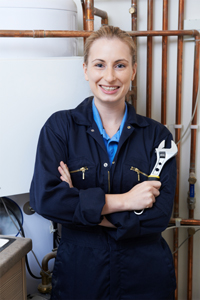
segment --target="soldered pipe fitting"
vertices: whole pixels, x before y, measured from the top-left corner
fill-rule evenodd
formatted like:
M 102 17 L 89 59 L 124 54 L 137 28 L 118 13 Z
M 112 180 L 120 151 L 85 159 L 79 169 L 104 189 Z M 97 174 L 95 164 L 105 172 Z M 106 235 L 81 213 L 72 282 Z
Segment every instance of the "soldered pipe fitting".
M 50 260 L 56 257 L 57 253 L 57 251 L 49 253 L 43 258 L 42 263 L 42 271 L 40 273 L 42 277 L 42 284 L 41 282 L 38 286 L 38 291 L 43 294 L 51 293 L 52 288 L 51 279 L 52 276 L 50 271 L 48 269 L 48 264 L 49 260 Z
M 131 14 L 135 14 L 137 11 L 135 4 L 132 4 L 131 8 L 129 10 L 130 15 Z
M 195 184 L 197 180 L 196 178 L 196 174 L 193 172 L 192 171 L 189 175 L 188 183 L 189 182 L 191 184 Z

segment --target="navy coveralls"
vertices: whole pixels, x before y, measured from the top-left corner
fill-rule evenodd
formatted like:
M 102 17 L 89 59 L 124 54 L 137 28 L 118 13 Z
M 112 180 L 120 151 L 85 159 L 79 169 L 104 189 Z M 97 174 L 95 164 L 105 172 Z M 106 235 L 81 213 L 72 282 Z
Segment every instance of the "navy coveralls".
M 30 195 L 31 206 L 44 217 L 58 223 L 62 224 L 62 238 L 60 243 L 53 273 L 52 286 L 53 284 L 52 300 L 87 299 L 93 300 L 97 299 L 114 300 L 130 299 L 134 300 L 147 299 L 157 300 L 166 299 L 173 299 L 173 294 L 176 284 L 172 256 L 167 244 L 161 236 L 161 232 L 167 227 L 172 211 L 176 180 L 176 165 L 174 157 L 166 163 L 161 173 L 162 186 L 153 208 L 147 209 L 139 216 L 132 211 L 114 213 L 107 215 L 107 219 L 117 227 L 117 230 L 98 226 L 102 219 L 101 212 L 105 202 L 105 193 L 119 194 L 127 192 L 135 185 L 147 179 L 144 174 L 150 175 L 156 161 L 155 149 L 163 139 L 167 148 L 171 147 L 172 136 L 165 126 L 151 119 L 136 114 L 134 107 L 128 104 L 128 116 L 121 135 L 116 155 L 111 166 L 104 143 L 93 117 L 92 110 L 92 98 L 86 98 L 76 109 L 57 112 L 49 118 L 41 131 L 38 146 L 34 174 L 31 186 Z M 58 167 L 61 160 L 68 164 L 74 188 L 70 188 L 67 183 L 61 181 Z M 143 173 L 135 172 L 132 167 L 139 169 Z

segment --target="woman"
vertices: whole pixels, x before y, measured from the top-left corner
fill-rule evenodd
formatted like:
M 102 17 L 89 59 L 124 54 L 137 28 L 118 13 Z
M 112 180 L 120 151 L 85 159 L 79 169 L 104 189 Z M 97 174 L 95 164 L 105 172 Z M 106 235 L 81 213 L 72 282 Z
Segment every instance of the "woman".
M 172 256 L 167 244 L 161 236 L 161 232 L 167 227 L 171 215 L 175 190 L 176 174 L 176 166 L 174 158 L 167 162 L 161 173 L 161 182 L 155 181 L 147 181 L 147 176 L 151 173 L 156 161 L 155 149 L 164 139 L 166 147 L 171 147 L 172 136 L 166 127 L 155 121 L 136 114 L 133 106 L 125 102 L 125 96 L 136 73 L 135 46 L 131 38 L 126 32 L 111 26 L 104 26 L 88 38 L 85 46 L 84 61 L 83 67 L 86 81 L 88 80 L 94 96 L 86 99 L 75 109 L 58 112 L 52 115 L 41 130 L 37 153 L 34 175 L 31 187 L 31 206 L 40 214 L 46 218 L 62 224 L 62 238 L 59 246 L 52 279 L 52 300 L 81 299 L 130 299 L 134 300 L 147 299 L 157 300 L 166 299 L 174 299 L 175 279 Z

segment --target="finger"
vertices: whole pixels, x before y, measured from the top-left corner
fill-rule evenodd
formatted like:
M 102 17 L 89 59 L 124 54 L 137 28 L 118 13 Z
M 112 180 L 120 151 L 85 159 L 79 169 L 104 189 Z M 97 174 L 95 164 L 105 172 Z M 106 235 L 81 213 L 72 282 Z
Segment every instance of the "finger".
M 70 180 L 71 182 L 71 178 L 70 174 L 67 174 L 59 165 L 58 170 L 60 174 L 64 180 L 65 181 L 69 183 Z
M 67 165 L 62 161 L 60 162 L 60 166 L 64 171 L 65 173 L 69 174 L 69 170 Z
M 62 167 L 60 167 L 59 165 L 58 170 L 60 174 L 60 175 L 65 176 L 66 176 L 66 174 Z
M 149 209 L 147 208 L 152 208 L 155 202 L 156 202 L 155 197 L 152 196 L 151 200 L 149 200 L 147 205 L 146 208 Z
M 72 178 L 66 178 L 66 176 L 62 176 L 61 174 L 60 178 L 61 180 L 69 184 L 69 187 L 72 188 L 73 186 L 71 179 Z
M 157 189 L 160 189 L 161 185 L 161 182 L 159 181 L 147 181 L 150 185 L 151 186 Z
M 160 191 L 156 189 L 153 190 L 153 195 L 154 197 L 158 197 L 160 195 Z

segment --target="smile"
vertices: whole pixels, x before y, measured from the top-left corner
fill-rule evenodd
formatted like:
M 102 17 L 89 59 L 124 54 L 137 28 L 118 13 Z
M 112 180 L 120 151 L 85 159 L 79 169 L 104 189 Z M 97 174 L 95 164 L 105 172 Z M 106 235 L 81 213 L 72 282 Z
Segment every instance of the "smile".
M 105 90 L 106 91 L 113 91 L 119 88 L 120 87 L 113 86 L 115 87 L 109 86 L 110 87 L 106 86 L 102 86 L 101 84 L 101 88 Z

